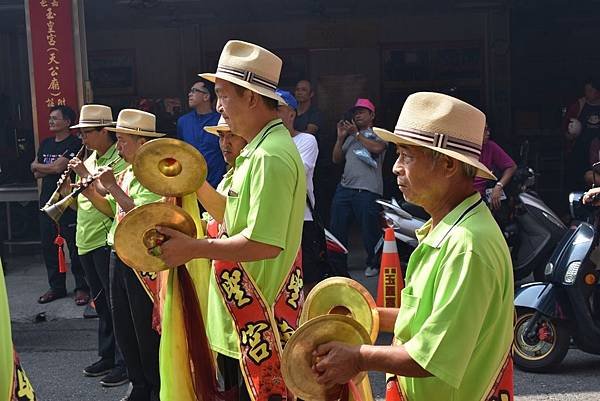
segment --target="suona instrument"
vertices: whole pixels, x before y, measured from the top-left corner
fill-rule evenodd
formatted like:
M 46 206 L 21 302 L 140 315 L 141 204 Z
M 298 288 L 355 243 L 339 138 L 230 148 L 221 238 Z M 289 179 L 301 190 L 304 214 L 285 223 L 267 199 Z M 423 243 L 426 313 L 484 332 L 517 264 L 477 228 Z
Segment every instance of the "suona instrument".
M 68 207 L 70 207 L 76 200 L 78 195 L 85 191 L 99 176 L 99 172 L 82 178 L 76 185 L 72 192 L 53 204 L 48 203 L 42 208 L 40 210 L 45 213 L 58 224 L 60 219 Z M 105 167 L 111 168 L 122 159 L 117 159 Z M 118 176 L 124 172 L 121 172 L 115 176 Z
M 71 173 L 71 168 L 67 167 L 63 172 L 58 180 L 56 185 L 57 185 L 55 190 L 49 199 L 44 206 L 39 210 L 43 211 L 46 208 L 56 203 L 60 200 L 61 196 L 60 190 L 65 181 Z M 75 157 L 80 158 L 87 146 L 83 145 L 82 146 L 77 153 Z

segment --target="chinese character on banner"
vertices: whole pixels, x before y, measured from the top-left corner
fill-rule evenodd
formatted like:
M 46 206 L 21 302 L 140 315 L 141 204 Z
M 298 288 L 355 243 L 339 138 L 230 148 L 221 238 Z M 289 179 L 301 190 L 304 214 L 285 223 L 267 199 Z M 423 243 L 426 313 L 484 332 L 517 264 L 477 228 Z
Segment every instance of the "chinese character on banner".
M 66 105 L 66 100 L 63 96 L 62 98 L 57 99 L 57 105 L 64 105 L 62 106 Z
M 56 58 L 56 54 L 55 52 L 51 52 L 49 55 L 49 58 L 48 65 L 53 64 L 60 64 L 60 63 Z
M 47 33 L 55 33 L 56 31 L 54 29 L 55 24 L 54 21 L 48 21 L 46 25 L 47 25 L 48 31 L 47 29 Z
M 47 0 L 41 0 L 40 2 L 40 6 L 44 8 L 45 8 L 49 5 L 48 4 Z
M 255 323 L 248 323 L 241 332 L 241 344 L 245 346 L 249 347 L 248 354 L 255 364 L 259 364 L 270 356 L 271 353 L 268 342 L 263 337 L 263 332 L 269 328 L 268 324 L 264 322 L 257 322 Z
M 48 8 L 47 10 L 46 17 L 47 20 L 54 20 L 56 16 L 56 14 L 57 13 L 53 12 L 52 8 Z
M 59 66 L 52 66 L 48 68 L 48 72 L 49 71 L 51 77 L 56 77 L 60 68 Z
M 55 46 L 56 44 L 56 35 L 51 33 L 46 36 L 48 45 L 51 46 Z
M 248 297 L 245 290 L 241 284 L 242 278 L 242 272 L 238 269 L 234 269 L 232 272 L 224 271 L 221 275 L 221 280 L 220 285 L 226 293 L 226 297 L 227 301 L 233 301 L 236 305 L 239 308 L 251 302 L 251 298 Z
M 60 91 L 60 83 L 59 81 L 55 76 L 51 81 L 48 87 L 48 90 L 53 91 Z
M 59 1 L 57 0 L 53 0 L 51 4 L 54 7 L 59 7 Z

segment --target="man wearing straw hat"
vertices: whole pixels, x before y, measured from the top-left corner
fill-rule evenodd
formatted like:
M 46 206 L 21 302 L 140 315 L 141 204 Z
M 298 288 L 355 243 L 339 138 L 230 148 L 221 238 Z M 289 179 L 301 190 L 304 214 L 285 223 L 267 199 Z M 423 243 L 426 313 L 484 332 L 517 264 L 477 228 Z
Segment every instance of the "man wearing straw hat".
M 277 105 L 286 103 L 275 93 L 282 65 L 281 59 L 264 48 L 243 41 L 229 41 L 222 51 L 216 74 L 200 74 L 214 83 L 218 99 L 217 107 L 232 131 L 249 142 L 235 161 L 235 169 L 229 180 L 227 196 L 216 196 L 211 214 L 226 225 L 226 235 L 218 239 L 193 239 L 171 229 L 158 227 L 159 231 L 171 239 L 161 245 L 163 259 L 170 266 L 176 266 L 195 258 L 215 259 L 209 292 L 207 329 L 212 349 L 217 352 L 226 389 L 239 388 L 241 399 L 262 400 L 281 399 L 287 392 L 280 371 L 281 344 L 297 325 L 302 301 L 302 272 L 296 261 L 300 245 L 306 190 L 304 168 L 298 152 L 287 130 L 277 115 Z
M 158 401 L 160 390 L 158 356 L 160 337 L 153 327 L 153 285 L 147 281 L 147 276 L 143 277 L 123 263 L 113 250 L 110 256 L 110 302 L 113 316 L 115 336 L 119 347 L 123 354 L 127 368 L 128 377 L 132 384 L 132 392 L 121 401 Z M 134 207 L 160 200 L 160 196 L 143 187 L 134 175 L 131 165 L 116 177 L 111 167 L 100 167 L 97 173 L 101 186 L 96 182 L 83 193 L 97 209 L 114 219 L 107 238 L 108 245 L 113 246 L 114 234 L 119 221 Z M 156 120 L 153 114 L 133 109 L 124 109 L 119 113 L 115 127 L 105 128 L 116 133 L 118 154 L 128 163 L 132 163 L 137 150 L 147 141 L 165 135 L 155 131 Z M 101 193 L 105 191 L 109 192 L 105 198 Z
M 489 210 L 473 186 L 474 176 L 494 179 L 493 174 L 478 160 L 481 149 L 486 116 L 471 105 L 449 96 L 436 93 L 416 93 L 407 98 L 393 133 L 382 129 L 374 129 L 378 136 L 397 145 L 398 157 L 393 169 L 400 189 L 408 201 L 421 205 L 432 217 L 418 232 L 419 245 L 411 256 L 407 269 L 405 288 L 402 292 L 400 309 L 381 309 L 381 330 L 394 332 L 394 344 L 390 346 L 349 346 L 334 342 L 319 345 L 313 353 L 315 361 L 313 368 L 317 381 L 323 384 L 344 383 L 361 371 L 375 370 L 393 374 L 387 385 L 386 399 L 407 401 L 444 400 L 512 400 L 512 361 L 510 355 L 512 340 L 513 306 L 513 280 L 510 254 L 504 239 Z
M 76 244 L 80 260 L 86 275 L 99 319 L 98 332 L 98 352 L 100 359 L 83 369 L 84 376 L 93 377 L 104 376 L 99 383 L 106 387 L 114 387 L 128 382 L 127 374 L 124 360 L 116 345 L 114 336 L 112 315 L 110 310 L 109 287 L 109 269 L 110 247 L 107 243 L 107 235 L 112 222 L 110 218 L 97 209 L 93 205 L 84 195 L 80 194 L 77 199 L 77 211 Z M 99 167 L 110 166 L 115 173 L 119 173 L 125 169 L 127 164 L 119 155 L 116 145 L 116 135 L 105 128 L 114 126 L 111 107 L 92 104 L 81 107 L 79 123 L 69 128 L 79 129 L 81 138 L 85 146 L 94 152 L 83 161 L 76 157 L 70 160 L 68 165 L 79 177 L 84 178 L 97 171 Z

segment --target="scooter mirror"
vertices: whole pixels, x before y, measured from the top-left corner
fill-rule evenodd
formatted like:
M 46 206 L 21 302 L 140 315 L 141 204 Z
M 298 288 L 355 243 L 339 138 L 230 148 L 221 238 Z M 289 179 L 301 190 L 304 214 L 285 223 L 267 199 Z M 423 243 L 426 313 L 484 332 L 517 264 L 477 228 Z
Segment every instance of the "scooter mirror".
M 584 192 L 573 192 L 569 194 L 569 206 L 571 217 L 576 220 L 582 221 L 586 221 L 590 214 L 590 208 L 582 203 L 582 199 L 583 201 Z

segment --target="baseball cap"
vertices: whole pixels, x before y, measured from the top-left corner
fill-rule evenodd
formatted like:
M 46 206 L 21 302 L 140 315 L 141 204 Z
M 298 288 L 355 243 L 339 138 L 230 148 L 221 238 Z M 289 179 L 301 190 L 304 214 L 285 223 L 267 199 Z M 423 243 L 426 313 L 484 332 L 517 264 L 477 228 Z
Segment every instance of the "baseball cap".
M 292 109 L 297 110 L 298 106 L 297 100 L 295 98 L 290 92 L 283 90 L 278 88 L 277 90 L 276 88 L 276 93 L 282 98 L 283 98 L 287 105 L 292 108 Z
M 364 98 L 358 98 L 355 104 L 352 109 L 353 110 L 360 107 L 365 108 L 369 110 L 374 113 L 375 111 L 375 107 L 373 103 L 368 99 Z

